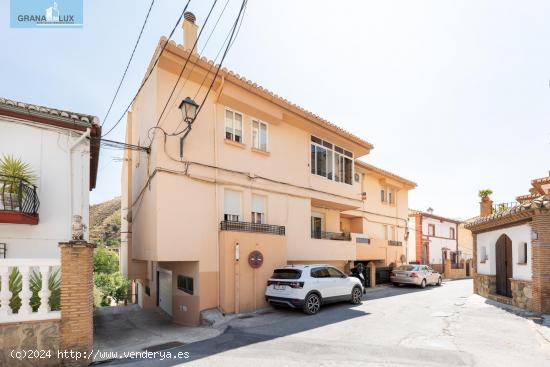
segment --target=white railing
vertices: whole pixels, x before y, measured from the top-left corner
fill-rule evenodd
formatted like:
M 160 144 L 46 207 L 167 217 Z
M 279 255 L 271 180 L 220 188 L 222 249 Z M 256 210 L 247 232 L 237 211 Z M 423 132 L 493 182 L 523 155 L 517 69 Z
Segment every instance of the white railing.
M 51 311 L 49 303 L 51 293 L 49 285 L 51 273 L 60 267 L 60 259 L 0 259 L 0 323 L 53 319 L 60 319 L 60 311 Z M 21 301 L 21 306 L 15 314 L 10 305 L 13 295 L 10 286 L 10 275 L 13 275 L 14 271 L 17 271 L 19 275 L 15 274 L 21 281 L 21 289 L 18 295 Z M 31 287 L 31 276 L 41 274 L 41 287 L 37 294 L 40 299 L 40 305 L 34 312 L 31 303 L 31 298 L 33 295 Z

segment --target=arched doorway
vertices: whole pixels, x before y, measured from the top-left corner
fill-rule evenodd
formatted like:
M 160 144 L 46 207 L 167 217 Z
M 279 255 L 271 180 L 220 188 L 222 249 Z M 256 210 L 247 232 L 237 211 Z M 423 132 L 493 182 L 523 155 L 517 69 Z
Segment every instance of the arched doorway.
M 513 275 L 512 250 L 512 243 L 509 237 L 503 234 L 498 239 L 495 246 L 496 254 L 496 290 L 497 294 L 509 297 L 512 297 L 511 287 L 511 283 L 510 279 Z

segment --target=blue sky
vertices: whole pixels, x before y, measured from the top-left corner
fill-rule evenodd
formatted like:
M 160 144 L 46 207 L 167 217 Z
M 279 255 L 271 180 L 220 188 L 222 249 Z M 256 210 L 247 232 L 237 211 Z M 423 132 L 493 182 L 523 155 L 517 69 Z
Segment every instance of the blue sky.
M 376 147 L 364 160 L 417 182 L 419 186 L 410 193 L 409 206 L 416 209 L 431 207 L 440 215 L 465 218 L 478 214 L 477 192 L 480 188 L 491 187 L 495 202 L 513 201 L 516 195 L 527 193 L 530 179 L 545 176 L 550 168 L 550 21 L 550 1 L 387 1 L 269 1 L 250 0 L 239 36 L 224 64 L 237 72 L 372 143 Z M 150 3 L 144 0 L 134 1 L 84 0 L 84 26 L 80 29 L 16 29 L 9 26 L 9 0 L 0 0 L 0 40 L 4 51 L 1 55 L 0 97 L 92 114 L 103 118 L 127 61 Z M 181 0 L 157 0 L 124 84 L 105 128 L 110 127 L 121 114 L 137 89 L 159 38 L 168 35 L 185 2 Z M 120 194 L 120 163 L 112 160 L 122 152 L 104 149 L 101 156 L 97 188 L 91 194 L 92 204 Z M 240 0 L 230 0 L 229 7 L 204 52 L 205 56 L 214 57 L 239 6 Z M 202 25 L 212 1 L 205 0 L 192 0 L 189 9 L 197 15 L 197 24 Z M 124 128 L 123 123 L 109 138 L 123 140 Z M 227 0 L 220 0 L 211 19 L 215 19 Z M 181 44 L 182 34 L 179 27 L 173 38 Z

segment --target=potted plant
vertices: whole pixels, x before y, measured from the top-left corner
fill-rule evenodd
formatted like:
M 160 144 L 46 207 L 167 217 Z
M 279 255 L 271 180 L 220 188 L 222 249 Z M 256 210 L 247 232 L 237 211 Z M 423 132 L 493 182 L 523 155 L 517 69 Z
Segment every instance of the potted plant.
M 489 196 L 493 193 L 491 189 L 481 189 L 480 191 L 479 189 L 478 195 L 481 199 L 481 200 L 485 202 L 490 200 Z
M 4 210 L 15 210 L 19 209 L 20 195 L 24 194 L 20 191 L 20 182 L 24 181 L 30 184 L 34 184 L 36 179 L 34 173 L 31 169 L 29 164 L 21 160 L 10 155 L 3 155 L 0 158 L 0 199 Z

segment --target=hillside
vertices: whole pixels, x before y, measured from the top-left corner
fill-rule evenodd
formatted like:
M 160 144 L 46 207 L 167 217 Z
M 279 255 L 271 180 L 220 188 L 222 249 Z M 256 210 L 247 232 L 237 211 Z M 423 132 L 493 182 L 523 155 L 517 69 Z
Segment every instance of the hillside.
M 120 233 L 121 197 L 116 197 L 112 199 L 95 205 L 90 205 L 90 224 L 89 226 L 90 242 L 95 243 L 102 242 L 108 245 L 119 245 L 120 241 Z

